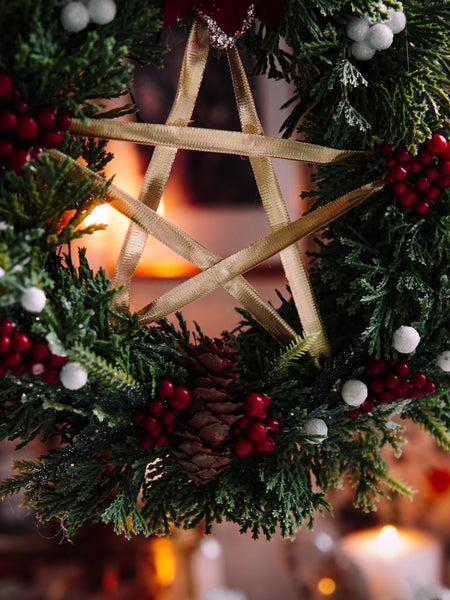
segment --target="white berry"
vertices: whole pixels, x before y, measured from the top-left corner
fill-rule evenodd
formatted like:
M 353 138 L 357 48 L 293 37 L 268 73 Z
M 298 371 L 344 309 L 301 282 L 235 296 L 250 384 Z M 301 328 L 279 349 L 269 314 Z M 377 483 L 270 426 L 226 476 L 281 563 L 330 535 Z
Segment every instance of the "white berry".
M 406 17 L 403 11 L 396 11 L 390 8 L 388 11 L 389 16 L 388 20 L 383 23 L 390 28 L 394 35 L 395 34 L 399 33 L 404 29 L 406 25 Z
M 351 379 L 346 381 L 342 388 L 341 393 L 342 398 L 346 404 L 350 406 L 357 407 L 361 405 L 367 399 L 368 393 L 368 389 L 365 383 L 359 380 Z
M 370 24 L 370 20 L 366 17 L 355 17 L 357 16 L 351 18 L 346 28 L 346 33 L 349 38 L 355 41 L 360 41 L 364 40 L 369 30 Z
M 408 354 L 414 351 L 417 347 L 420 341 L 420 336 L 416 329 L 412 327 L 408 326 L 401 326 L 393 333 L 392 342 L 392 347 L 399 352 L 403 354 Z
M 364 41 L 366 41 L 368 45 L 376 50 L 382 50 L 386 49 L 390 47 L 393 41 L 393 33 L 391 29 L 386 25 L 382 23 L 377 23 L 370 27 L 366 37 Z
M 446 350 L 437 356 L 436 361 L 437 366 L 442 370 L 446 372 L 450 372 L 450 350 Z
M 328 428 L 326 424 L 323 419 L 317 418 L 311 418 L 304 424 L 303 428 L 305 432 L 309 435 L 315 436 L 315 438 L 307 440 L 311 443 L 319 443 L 327 437 L 328 432 Z
M 1 266 L 0 268 L 0 278 L 1 278 L 5 275 L 5 271 Z
M 66 389 L 73 390 L 77 390 L 83 387 L 86 383 L 88 378 L 88 374 L 86 370 L 78 363 L 74 362 L 67 362 L 62 368 L 59 376 L 62 384 Z
M 64 29 L 70 32 L 78 32 L 84 29 L 88 25 L 90 20 L 88 11 L 86 7 L 82 2 L 74 1 L 75 2 L 70 2 L 63 7 L 60 14 L 60 19 Z
M 368 45 L 366 41 L 360 41 L 358 42 L 353 42 L 351 49 L 352 54 L 355 59 L 362 61 L 366 61 L 371 59 L 374 55 L 376 51 L 372 47 Z
M 46 303 L 46 296 L 43 290 L 34 286 L 24 289 L 20 301 L 22 308 L 29 312 L 34 313 L 38 313 L 42 311 Z
M 102 25 L 111 22 L 114 18 L 116 14 L 116 5 L 114 0 L 89 0 L 87 8 L 91 22 Z

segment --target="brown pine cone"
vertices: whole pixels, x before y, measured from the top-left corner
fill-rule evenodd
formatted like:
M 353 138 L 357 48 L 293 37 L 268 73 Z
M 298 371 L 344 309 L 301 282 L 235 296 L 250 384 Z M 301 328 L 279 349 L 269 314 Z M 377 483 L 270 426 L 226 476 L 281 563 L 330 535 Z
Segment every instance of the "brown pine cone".
M 200 485 L 212 480 L 230 462 L 230 451 L 229 446 L 230 428 L 242 415 L 242 401 L 238 400 L 239 388 L 238 384 L 239 374 L 237 352 L 222 339 L 216 339 L 208 343 L 190 346 L 188 359 L 190 364 L 190 369 L 194 376 L 192 387 L 192 401 L 181 424 L 177 426 L 176 437 L 178 442 L 175 454 L 191 480 Z

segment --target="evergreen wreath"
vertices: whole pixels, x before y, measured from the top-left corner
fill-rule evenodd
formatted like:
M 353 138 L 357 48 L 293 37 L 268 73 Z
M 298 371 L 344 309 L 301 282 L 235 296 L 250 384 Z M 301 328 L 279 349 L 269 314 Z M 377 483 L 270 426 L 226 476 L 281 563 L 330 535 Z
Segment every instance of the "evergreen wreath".
M 347 476 L 355 491 L 355 505 L 373 510 L 378 495 L 411 490 L 391 473 L 381 454 L 387 445 L 399 453 L 404 442 L 401 420 L 411 419 L 429 432 L 443 448 L 449 449 L 450 389 L 450 162 L 448 93 L 450 1 L 442 0 L 369 1 L 299 0 L 236 2 L 225 10 L 225 3 L 124 0 L 68 1 L 12 0 L 1 6 L 0 71 L 0 439 L 17 440 L 19 449 L 39 437 L 52 448 L 35 460 L 15 460 L 15 474 L 0 484 L 2 497 L 23 491 L 23 504 L 34 508 L 40 521 L 59 518 L 68 536 L 88 520 L 112 522 L 117 533 L 169 534 L 172 525 L 188 528 L 225 519 L 238 523 L 242 530 L 271 537 L 277 527 L 288 537 L 306 520 L 311 525 L 315 510 L 330 509 L 325 493 Z M 193 334 L 179 312 L 177 327 L 164 318 L 143 325 L 138 315 L 117 308 L 117 294 L 101 270 L 94 274 L 82 250 L 76 267 L 67 249 L 71 242 L 98 229 L 82 223 L 95 206 L 113 198 L 114 185 L 101 174 L 109 159 L 105 140 L 77 134 L 84 126 L 135 111 L 135 106 L 106 111 L 97 98 L 115 98 L 131 88 L 134 62 L 162 66 L 165 49 L 158 40 L 163 25 L 183 17 L 182 27 L 190 28 L 193 19 L 207 22 L 217 53 L 235 45 L 256 57 L 255 74 L 292 82 L 295 91 L 284 127 L 285 137 L 295 133 L 310 143 L 343 151 L 342 159 L 317 167 L 310 213 L 370 182 L 382 180 L 372 195 L 322 230 L 310 278 L 332 353 L 314 351 L 317 335 L 304 329 L 292 299 L 281 294 L 278 315 L 296 335 L 285 344 L 274 338 L 248 310 L 240 308 L 241 323 L 236 331 L 211 340 L 197 325 Z

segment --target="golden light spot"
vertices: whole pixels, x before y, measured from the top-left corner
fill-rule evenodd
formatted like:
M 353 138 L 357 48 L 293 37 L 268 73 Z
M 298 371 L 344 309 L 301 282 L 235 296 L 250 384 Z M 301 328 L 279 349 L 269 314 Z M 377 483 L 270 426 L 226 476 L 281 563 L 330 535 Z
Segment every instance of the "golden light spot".
M 336 584 L 334 580 L 330 578 L 326 577 L 323 577 L 325 578 L 320 579 L 317 586 L 320 593 L 327 596 L 333 594 L 336 588 Z

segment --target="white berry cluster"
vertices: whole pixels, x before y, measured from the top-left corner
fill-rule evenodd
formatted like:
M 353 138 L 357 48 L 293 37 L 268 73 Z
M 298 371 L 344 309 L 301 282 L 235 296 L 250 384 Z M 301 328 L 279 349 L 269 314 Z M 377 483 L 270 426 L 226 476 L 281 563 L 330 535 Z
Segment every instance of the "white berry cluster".
M 366 17 L 352 17 L 347 26 L 346 31 L 347 36 L 353 41 L 351 48 L 352 56 L 356 59 L 362 61 L 370 60 L 374 55 L 376 51 L 384 50 L 390 47 L 393 41 L 393 36 L 403 30 L 406 25 L 406 16 L 402 10 L 387 9 L 388 18 L 379 22 L 373 23 Z
M 91 23 L 102 25 L 109 23 L 114 19 L 116 12 L 116 5 L 114 0 L 71 0 L 63 6 L 60 15 L 60 20 L 65 30 L 71 32 L 78 32 L 82 30 Z

